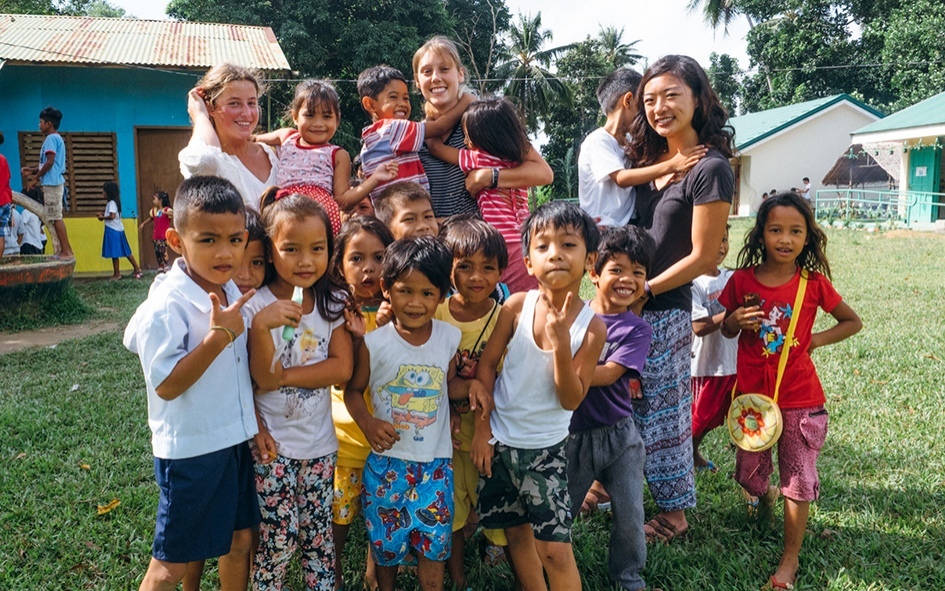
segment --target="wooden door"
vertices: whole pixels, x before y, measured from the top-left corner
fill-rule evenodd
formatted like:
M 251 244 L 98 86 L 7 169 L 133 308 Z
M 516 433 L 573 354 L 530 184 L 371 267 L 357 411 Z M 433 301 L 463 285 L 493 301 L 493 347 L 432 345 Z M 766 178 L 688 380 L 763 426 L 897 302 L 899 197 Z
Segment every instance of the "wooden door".
M 165 191 L 170 195 L 172 202 L 178 185 L 183 181 L 178 162 L 178 154 L 189 142 L 192 131 L 188 128 L 135 128 L 135 145 L 137 180 L 138 224 L 149 218 L 153 195 L 158 191 Z M 142 267 L 154 270 L 157 266 L 153 248 L 152 233 L 153 227 L 149 225 L 139 235 L 139 245 Z M 169 254 L 173 259 L 174 253 L 169 250 Z

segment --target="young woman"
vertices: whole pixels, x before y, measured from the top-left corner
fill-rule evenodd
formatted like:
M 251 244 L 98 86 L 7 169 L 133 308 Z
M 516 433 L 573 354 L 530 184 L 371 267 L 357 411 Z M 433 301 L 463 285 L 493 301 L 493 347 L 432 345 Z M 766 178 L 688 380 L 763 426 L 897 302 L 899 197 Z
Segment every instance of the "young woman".
M 656 247 L 650 278 L 645 287 L 648 300 L 641 316 L 654 328 L 651 348 L 643 372 L 644 398 L 633 400 L 634 415 L 646 447 L 645 477 L 660 513 L 644 526 L 648 540 L 668 542 L 686 532 L 689 527 L 684 510 L 696 506 L 692 452 L 690 367 L 691 317 L 691 280 L 713 269 L 721 244 L 734 191 L 734 175 L 728 160 L 733 154 L 732 130 L 725 127 L 728 116 L 698 62 L 686 56 L 670 55 L 659 59 L 645 73 L 636 99 L 638 110 L 631 127 L 631 160 L 641 167 L 668 160 L 681 151 L 703 143 L 708 149 L 707 155 L 686 173 L 672 173 L 637 188 L 637 209 L 642 225 L 654 239 Z
M 434 211 L 438 220 L 460 213 L 478 213 L 477 202 L 473 195 L 486 188 L 514 188 L 546 185 L 553 181 L 553 172 L 536 150 L 531 150 L 525 160 L 515 168 L 502 169 L 496 176 L 497 183 L 493 183 L 494 168 L 477 169 L 466 174 L 456 165 L 437 159 L 424 147 L 420 152 L 420 158 L 429 180 Z M 425 101 L 424 107 L 427 119 L 437 119 L 457 104 L 461 95 L 466 72 L 454 42 L 443 36 L 435 36 L 418 49 L 413 58 L 414 80 Z M 466 148 L 465 137 L 461 123 L 457 125 L 443 143 L 458 149 Z
M 225 178 L 236 186 L 248 208 L 256 212 L 260 195 L 269 187 L 277 184 L 278 159 L 271 147 L 251 141 L 259 118 L 258 99 L 262 89 L 258 76 L 251 69 L 225 63 L 211 69 L 188 94 L 188 112 L 193 123 L 193 132 L 190 142 L 179 154 L 181 173 L 186 178 L 196 175 L 211 175 Z

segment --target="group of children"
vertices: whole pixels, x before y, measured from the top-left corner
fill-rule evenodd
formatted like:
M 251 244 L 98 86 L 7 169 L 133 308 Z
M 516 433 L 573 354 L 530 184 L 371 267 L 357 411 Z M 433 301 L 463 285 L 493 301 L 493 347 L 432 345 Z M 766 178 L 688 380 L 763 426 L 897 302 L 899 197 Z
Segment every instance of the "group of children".
M 477 517 L 491 543 L 504 547 L 519 586 L 530 588 L 581 589 L 581 580 L 571 545 L 571 526 L 593 482 L 608 492 L 614 513 L 609 562 L 610 579 L 626 590 L 646 588 L 641 574 L 646 558 L 642 488 L 644 448 L 633 417 L 652 329 L 639 317 L 654 246 L 646 233 L 633 225 L 633 197 L 625 192 L 620 213 L 554 201 L 529 213 L 523 194 L 506 191 L 479 194 L 482 218 L 461 215 L 438 224 L 416 153 L 423 141 L 462 120 L 471 149 L 456 151 L 430 142 L 431 151 L 466 168 L 511 165 L 532 149 L 519 119 L 502 98 L 460 105 L 452 122 L 410 123 L 406 81 L 392 68 L 380 66 L 362 73 L 357 86 L 374 124 L 365 129 L 361 184 L 351 187 L 349 155 L 329 143 L 338 123 L 338 94 L 323 82 L 302 83 L 291 106 L 296 127 L 257 138 L 282 145 L 285 186 L 264 193 L 256 216 L 229 182 L 213 177 L 191 177 L 178 188 L 166 243 L 182 256 L 157 280 L 125 331 L 125 345 L 140 357 L 147 387 L 155 469 L 160 495 L 153 557 L 141 589 L 197 588 L 204 558 L 218 556 L 222 588 L 243 588 L 251 572 L 254 589 L 282 588 L 288 565 L 298 553 L 308 589 L 339 589 L 343 584 L 340 558 L 352 523 L 362 514 L 370 546 L 365 580 L 383 591 L 394 591 L 399 566 L 415 563 L 421 589 L 442 589 L 447 572 L 455 588 L 467 588 L 463 564 L 464 528 Z M 764 323 L 777 336 L 798 267 L 811 274 L 810 301 L 793 367 L 813 374 L 807 350 L 856 333 L 860 322 L 825 279 L 824 239 L 802 199 L 787 195 L 765 201 L 742 257 L 744 267 L 722 289 L 720 310 L 709 306 L 693 320 L 696 332 L 740 335 L 737 373 L 740 388 L 766 386 L 743 371 L 766 375 L 753 330 Z M 701 147 L 661 165 L 633 170 L 619 158 L 587 164 L 599 185 L 612 183 L 621 189 L 691 167 L 706 151 Z M 616 156 L 624 140 L 636 83 L 620 74 L 602 83 L 599 98 L 609 121 L 601 145 Z M 798 515 L 816 495 L 816 445 L 809 444 L 782 473 L 782 489 Z M 807 423 L 827 421 L 812 381 L 787 439 L 794 451 Z M 736 470 L 749 495 L 766 498 L 771 464 L 738 454 L 740 464 L 755 460 L 757 470 Z M 817 305 L 838 318 L 835 328 L 810 335 Z M 589 304 L 577 296 L 586 273 L 597 290 Z M 744 291 L 763 292 L 759 305 L 743 305 Z M 781 562 L 791 560 L 795 531 Z M 782 408 L 795 408 L 786 394 Z

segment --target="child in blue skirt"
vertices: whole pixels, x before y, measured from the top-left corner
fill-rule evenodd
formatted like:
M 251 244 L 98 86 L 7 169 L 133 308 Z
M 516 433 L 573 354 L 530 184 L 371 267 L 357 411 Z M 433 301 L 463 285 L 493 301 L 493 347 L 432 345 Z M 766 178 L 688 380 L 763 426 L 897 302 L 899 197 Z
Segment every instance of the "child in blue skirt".
M 105 223 L 102 251 L 102 258 L 112 258 L 113 268 L 113 274 L 111 279 L 120 279 L 119 258 L 127 258 L 134 268 L 134 278 L 139 280 L 142 276 L 142 272 L 134 256 L 127 240 L 121 218 L 121 206 L 119 188 L 116 182 L 106 182 L 103 186 L 103 194 L 107 203 L 104 213 L 98 214 L 97 218 Z

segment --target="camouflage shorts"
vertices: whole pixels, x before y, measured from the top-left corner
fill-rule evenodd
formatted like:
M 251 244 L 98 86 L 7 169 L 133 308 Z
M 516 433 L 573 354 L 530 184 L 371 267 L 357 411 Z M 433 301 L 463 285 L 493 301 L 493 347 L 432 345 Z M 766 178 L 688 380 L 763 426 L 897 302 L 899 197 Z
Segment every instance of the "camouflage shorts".
M 571 542 L 572 517 L 570 512 L 571 504 L 568 492 L 565 440 L 551 447 L 535 450 L 512 448 L 496 443 L 491 478 L 480 478 L 478 507 L 483 528 L 507 528 L 529 523 L 537 540 L 555 542 Z

